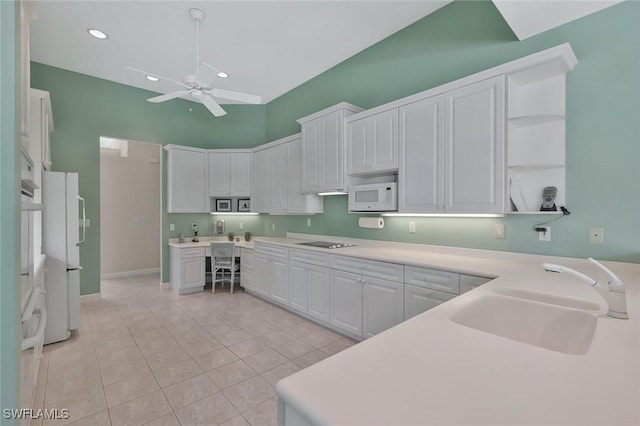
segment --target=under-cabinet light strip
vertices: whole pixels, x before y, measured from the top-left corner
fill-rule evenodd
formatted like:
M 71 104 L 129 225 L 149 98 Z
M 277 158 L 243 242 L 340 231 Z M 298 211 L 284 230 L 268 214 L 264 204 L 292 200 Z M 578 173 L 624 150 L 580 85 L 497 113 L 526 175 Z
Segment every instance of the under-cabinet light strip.
M 259 213 L 253 212 L 210 212 L 211 215 L 230 215 L 241 216 L 259 215 Z
M 382 216 L 391 217 L 453 217 L 476 218 L 502 217 L 506 216 L 503 214 L 456 214 L 434 213 L 429 214 L 409 213 L 383 213 Z

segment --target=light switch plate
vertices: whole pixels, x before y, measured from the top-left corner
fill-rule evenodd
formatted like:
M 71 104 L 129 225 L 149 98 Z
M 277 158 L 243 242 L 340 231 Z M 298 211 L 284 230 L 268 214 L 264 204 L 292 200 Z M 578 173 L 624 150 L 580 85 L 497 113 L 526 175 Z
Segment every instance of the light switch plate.
M 174 225 L 173 223 L 169 225 L 169 230 L 171 231 L 175 231 L 175 223 Z
M 84 226 L 85 228 L 89 228 L 90 226 L 90 219 L 79 219 L 79 225 L 80 227 Z
M 238 226 L 240 230 L 243 230 L 244 229 L 244 225 L 241 221 Z
M 306 223 L 307 227 L 310 227 L 311 225 L 311 219 L 309 218 L 307 218 Z
M 409 229 L 409 233 L 416 233 L 416 223 L 414 221 L 410 221 L 408 224 Z
M 494 225 L 494 234 L 496 239 L 505 239 L 505 225 L 502 223 L 498 223 Z
M 275 231 L 276 226 L 275 223 L 272 223 L 272 228 L 271 226 L 273 232 L 274 231 Z

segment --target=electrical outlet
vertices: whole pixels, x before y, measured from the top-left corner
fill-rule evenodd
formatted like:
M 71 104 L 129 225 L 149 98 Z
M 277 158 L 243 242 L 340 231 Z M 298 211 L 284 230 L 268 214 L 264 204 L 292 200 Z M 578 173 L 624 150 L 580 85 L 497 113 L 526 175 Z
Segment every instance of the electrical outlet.
M 416 233 L 416 225 L 415 221 L 409 221 L 408 224 L 409 229 L 409 233 Z
M 311 219 L 309 218 L 307 218 L 306 223 L 307 227 L 310 227 L 311 225 Z
M 551 241 L 551 235 L 550 230 L 551 232 L 551 227 L 549 226 L 539 226 L 538 229 L 544 228 L 546 230 L 542 231 L 538 231 L 539 237 L 539 241 L 544 241 L 546 242 Z
M 603 228 L 597 227 L 590 227 L 589 234 L 589 240 L 591 244 L 603 244 L 604 235 L 604 231 Z
M 243 230 L 244 229 L 244 225 L 241 221 L 238 226 L 240 230 Z
M 169 230 L 171 231 L 175 231 L 175 224 L 170 224 L 169 226 Z
M 196 223 L 192 223 L 192 231 L 194 232 L 198 232 L 198 224 Z
M 272 223 L 272 228 L 271 226 L 272 231 L 275 231 L 276 227 L 275 223 Z
M 89 228 L 90 226 L 90 219 L 79 219 L 79 225 L 80 227 L 84 226 L 85 228 Z
M 494 234 L 496 239 L 505 239 L 505 225 L 502 223 L 498 223 L 494 225 Z

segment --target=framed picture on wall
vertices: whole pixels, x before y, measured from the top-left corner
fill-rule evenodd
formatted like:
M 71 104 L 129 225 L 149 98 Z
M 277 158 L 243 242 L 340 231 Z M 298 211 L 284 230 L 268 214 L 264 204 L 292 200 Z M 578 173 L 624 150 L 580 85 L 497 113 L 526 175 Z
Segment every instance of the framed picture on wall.
M 239 212 L 249 212 L 251 211 L 250 204 L 250 199 L 238 199 L 238 203 L 237 210 Z
M 231 212 L 231 200 L 229 199 L 216 199 L 216 211 L 221 212 Z

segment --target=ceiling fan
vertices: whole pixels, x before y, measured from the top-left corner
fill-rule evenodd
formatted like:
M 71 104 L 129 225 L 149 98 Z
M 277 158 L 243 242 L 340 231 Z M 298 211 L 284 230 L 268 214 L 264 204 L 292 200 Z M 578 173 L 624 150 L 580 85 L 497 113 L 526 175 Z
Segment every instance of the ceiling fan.
M 175 83 L 184 89 L 147 99 L 147 101 L 154 103 L 159 103 L 187 95 L 189 95 L 203 103 L 206 108 L 216 117 L 222 116 L 227 113 L 214 98 L 218 98 L 236 101 L 251 104 L 260 104 L 262 101 L 260 96 L 245 93 L 213 88 L 210 83 L 208 84 L 198 80 L 199 64 L 199 23 L 203 21 L 206 15 L 204 11 L 196 8 L 190 8 L 189 12 L 196 25 L 196 65 L 194 74 L 189 74 L 182 76 L 182 82 L 153 73 L 130 67 L 127 69 L 153 77 Z M 222 77 L 226 77 L 227 75 L 208 63 L 202 62 L 202 64 L 211 68 L 218 72 L 218 76 Z

